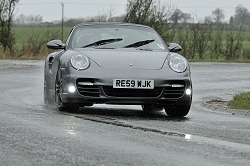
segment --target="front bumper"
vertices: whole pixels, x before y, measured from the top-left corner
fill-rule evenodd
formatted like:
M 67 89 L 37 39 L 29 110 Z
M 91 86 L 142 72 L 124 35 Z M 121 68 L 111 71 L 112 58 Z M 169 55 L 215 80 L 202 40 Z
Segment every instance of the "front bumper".
M 63 103 L 67 103 L 76 104 L 80 106 L 95 104 L 117 104 L 128 105 L 126 104 L 136 105 L 151 104 L 164 106 L 167 105 L 191 105 L 192 99 L 192 94 L 186 94 L 186 90 L 190 89 L 192 93 L 192 85 L 189 70 L 184 73 L 176 73 L 169 69 L 154 70 L 134 69 L 118 69 L 114 70 L 98 68 L 94 68 L 82 71 L 78 71 L 70 67 L 66 68 L 61 68 L 63 81 L 63 91 L 61 95 L 61 99 Z M 154 80 L 154 89 L 150 90 L 132 89 L 113 89 L 113 79 L 145 79 Z M 76 86 L 76 91 L 72 93 L 68 91 L 69 86 Z M 122 73 L 122 76 L 119 74 Z

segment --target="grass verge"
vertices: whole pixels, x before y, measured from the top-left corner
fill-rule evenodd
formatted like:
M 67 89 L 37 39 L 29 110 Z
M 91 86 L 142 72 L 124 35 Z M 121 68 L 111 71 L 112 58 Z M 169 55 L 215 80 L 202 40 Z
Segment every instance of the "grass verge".
M 243 92 L 245 93 L 240 93 L 235 95 L 233 100 L 229 102 L 229 107 L 233 109 L 249 110 L 250 110 L 250 92 Z

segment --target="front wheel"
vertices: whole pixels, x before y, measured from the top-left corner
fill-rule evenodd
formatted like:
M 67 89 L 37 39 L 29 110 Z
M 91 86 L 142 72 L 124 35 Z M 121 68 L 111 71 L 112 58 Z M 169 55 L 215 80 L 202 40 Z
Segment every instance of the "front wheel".
M 63 104 L 61 100 L 62 86 L 62 80 L 61 73 L 60 69 L 59 69 L 56 76 L 55 87 L 55 100 L 57 108 L 60 111 L 77 112 L 79 108 L 77 105 L 73 105 L 64 103 Z
M 187 115 L 188 114 L 190 109 L 190 105 L 180 105 L 176 106 L 165 106 L 165 110 L 166 114 L 170 117 L 183 117 Z

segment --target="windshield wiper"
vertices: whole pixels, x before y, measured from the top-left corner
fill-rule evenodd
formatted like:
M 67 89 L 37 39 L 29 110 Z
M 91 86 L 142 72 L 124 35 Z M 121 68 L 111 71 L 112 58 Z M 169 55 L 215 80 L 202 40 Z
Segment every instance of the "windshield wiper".
M 142 49 L 138 48 L 137 50 L 148 51 L 153 51 L 153 49 L 149 49 L 149 48 Z
M 155 41 L 153 38 L 152 40 L 148 40 L 140 41 L 134 43 L 123 47 L 124 48 L 129 48 L 133 47 L 136 48 L 150 43 Z
M 94 46 L 99 46 L 112 43 L 124 40 L 121 38 L 115 38 L 113 39 L 108 39 L 97 41 L 93 43 L 83 46 L 81 47 L 84 48 Z

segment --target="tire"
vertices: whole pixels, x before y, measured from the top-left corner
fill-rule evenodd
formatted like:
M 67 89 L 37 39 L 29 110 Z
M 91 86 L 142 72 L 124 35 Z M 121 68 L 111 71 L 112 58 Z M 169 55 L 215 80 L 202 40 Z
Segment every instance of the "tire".
M 79 111 L 77 110 L 80 108 L 76 105 L 72 105 L 64 103 L 63 104 L 61 100 L 62 86 L 62 80 L 61 73 L 60 69 L 59 69 L 56 76 L 55 87 L 55 100 L 57 108 L 60 111 L 75 112 Z
M 55 99 L 54 94 L 51 88 L 51 86 L 49 86 L 50 84 L 48 80 L 49 79 L 47 75 L 47 73 L 48 72 L 44 71 L 44 104 L 54 104 L 55 100 L 53 99 Z M 46 66 L 45 67 L 46 69 Z
M 143 111 L 148 113 L 153 112 L 158 112 L 163 110 L 163 107 L 159 105 L 142 105 L 142 109 Z
M 46 76 L 44 73 L 44 104 L 48 104 L 49 102 L 49 97 L 48 94 L 49 96 L 47 88 Z
M 53 104 L 55 102 L 54 99 L 53 95 L 44 85 L 44 104 Z
M 166 114 L 170 117 L 175 117 L 180 118 L 185 116 L 189 113 L 190 107 L 190 105 L 181 105 L 177 106 L 168 106 L 164 107 L 165 109 Z
M 49 100 L 48 101 L 47 90 L 44 84 L 44 104 L 48 104 Z

